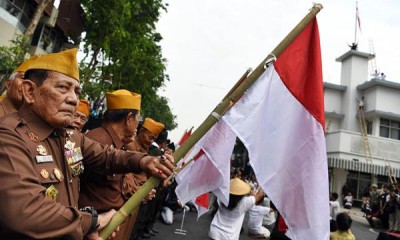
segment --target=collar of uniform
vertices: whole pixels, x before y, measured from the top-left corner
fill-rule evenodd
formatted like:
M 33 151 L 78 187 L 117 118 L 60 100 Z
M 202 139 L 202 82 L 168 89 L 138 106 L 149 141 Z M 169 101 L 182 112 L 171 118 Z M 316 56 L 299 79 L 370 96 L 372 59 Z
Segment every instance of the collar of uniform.
M 121 148 L 125 145 L 124 144 L 120 138 L 119 138 L 117 134 L 111 126 L 105 123 L 102 123 L 101 127 L 107 131 L 107 132 L 111 138 L 113 142 L 115 148 L 118 149 L 123 149 Z
M 9 101 L 8 97 L 5 97 L 0 103 L 2 106 L 4 110 L 5 114 L 6 115 L 10 113 L 17 112 L 17 110 L 10 100 Z
M 23 104 L 21 108 L 18 110 L 18 114 L 26 125 L 28 125 L 29 129 L 38 137 L 41 142 L 45 139 L 56 130 L 55 128 L 50 125 L 42 119 L 35 114 L 32 110 L 27 104 Z M 58 134 L 62 135 L 62 131 L 58 131 L 57 135 Z

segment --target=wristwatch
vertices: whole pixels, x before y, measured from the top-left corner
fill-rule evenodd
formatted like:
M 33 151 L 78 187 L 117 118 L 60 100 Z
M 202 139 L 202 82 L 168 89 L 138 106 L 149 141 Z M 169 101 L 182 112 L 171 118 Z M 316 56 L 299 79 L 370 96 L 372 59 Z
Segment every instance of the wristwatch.
M 96 222 L 98 222 L 98 214 L 96 210 L 93 207 L 87 206 L 82 208 L 79 210 L 83 212 L 90 213 L 92 215 L 92 219 L 90 227 L 88 233 L 91 233 L 95 231 L 99 228 L 100 225 Z

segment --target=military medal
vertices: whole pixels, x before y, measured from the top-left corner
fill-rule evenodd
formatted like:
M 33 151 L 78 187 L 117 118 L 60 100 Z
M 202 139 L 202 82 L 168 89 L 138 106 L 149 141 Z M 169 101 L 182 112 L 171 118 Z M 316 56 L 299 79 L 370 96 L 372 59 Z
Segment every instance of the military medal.
M 39 138 L 32 132 L 27 132 L 28 137 L 31 141 L 38 142 L 39 142 Z
M 68 139 L 65 144 L 65 148 L 69 150 L 73 150 L 75 145 L 75 142 L 72 142 L 72 141 Z
M 47 155 L 47 149 L 42 145 L 38 145 L 36 150 L 38 150 L 36 151 L 40 154 L 38 155 Z
M 49 177 L 49 173 L 46 169 L 42 169 L 40 173 L 41 176 L 45 179 L 47 179 Z
M 70 165 L 70 168 L 72 176 L 76 177 L 80 175 L 82 172 L 83 174 L 84 168 L 84 167 L 82 163 L 83 162 L 79 162 L 79 163 L 72 165 Z
M 56 201 L 58 195 L 58 191 L 54 185 L 52 185 L 46 189 L 45 195 L 51 199 L 51 200 Z
M 68 130 L 67 133 L 67 134 L 70 138 L 73 134 L 75 132 L 72 130 Z
M 53 171 L 54 175 L 57 180 L 61 182 L 62 180 L 63 182 L 64 177 L 60 170 L 57 168 L 56 167 Z

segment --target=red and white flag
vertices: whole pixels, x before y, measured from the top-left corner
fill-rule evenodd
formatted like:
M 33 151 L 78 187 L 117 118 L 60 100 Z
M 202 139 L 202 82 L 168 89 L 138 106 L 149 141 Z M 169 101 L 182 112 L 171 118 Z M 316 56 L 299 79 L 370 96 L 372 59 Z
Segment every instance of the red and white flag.
M 274 64 L 269 67 L 234 106 L 225 115 L 222 120 L 227 123 L 242 141 L 248 150 L 250 161 L 260 185 L 265 191 L 282 215 L 289 228 L 287 233 L 293 240 L 312 239 L 324 240 L 329 239 L 329 192 L 327 159 L 324 132 L 324 106 L 322 72 L 318 26 L 315 18 L 309 24 L 291 44 L 283 51 Z
M 199 216 L 208 210 L 208 197 L 207 192 L 213 192 L 224 204 L 228 205 L 229 195 L 230 167 L 230 161 L 236 138 L 236 136 L 233 132 L 224 122 L 220 121 L 209 130 L 198 142 L 184 158 L 183 161 L 188 164 L 175 178 L 178 184 L 175 191 L 179 199 L 183 203 L 193 200 L 198 210 Z M 195 159 L 192 161 L 188 160 Z
M 358 6 L 358 2 L 356 2 L 356 20 L 360 31 L 361 33 L 361 23 L 359 13 Z
M 191 128 L 189 129 L 191 130 L 185 130 L 184 134 L 183 135 L 178 143 L 178 146 L 180 146 L 191 136 L 193 127 Z

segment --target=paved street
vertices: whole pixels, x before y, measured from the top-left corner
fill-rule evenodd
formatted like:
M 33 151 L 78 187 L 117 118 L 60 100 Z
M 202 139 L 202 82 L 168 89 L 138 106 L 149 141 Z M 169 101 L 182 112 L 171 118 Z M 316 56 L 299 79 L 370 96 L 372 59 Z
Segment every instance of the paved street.
M 210 214 L 207 213 L 201 217 L 197 222 L 196 220 L 197 216 L 197 212 L 188 212 L 185 217 L 185 221 L 183 225 L 183 229 L 187 231 L 185 235 L 176 234 L 174 229 L 179 229 L 181 225 L 182 221 L 182 213 L 176 214 L 175 213 L 173 225 L 169 226 L 162 223 L 158 220 L 156 224 L 155 228 L 161 232 L 156 236 L 150 239 L 157 240 L 177 240 L 181 239 L 200 240 L 208 239 L 207 233 L 208 233 L 210 223 L 212 219 Z M 353 220 L 352 230 L 357 240 L 376 240 L 380 230 L 378 229 L 371 229 L 368 224 L 366 220 L 362 217 L 363 213 L 358 209 L 354 209 L 349 212 Z M 252 239 L 247 236 L 247 216 L 245 219 L 244 230 L 240 236 L 240 240 L 247 240 Z

